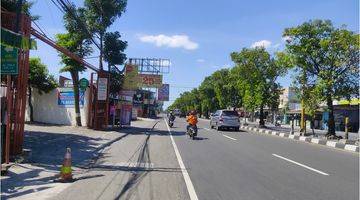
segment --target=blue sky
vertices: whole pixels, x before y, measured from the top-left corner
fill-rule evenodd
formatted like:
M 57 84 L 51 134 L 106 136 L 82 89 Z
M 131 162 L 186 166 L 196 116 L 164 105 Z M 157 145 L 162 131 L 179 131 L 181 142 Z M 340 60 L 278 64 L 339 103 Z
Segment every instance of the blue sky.
M 353 0 L 253 0 L 215 0 L 211 1 L 199 0 L 129 0 L 126 12 L 110 27 L 108 31 L 120 31 L 124 40 L 128 41 L 126 52 L 128 58 L 134 57 L 165 58 L 170 59 L 172 63 L 169 74 L 164 75 L 164 82 L 170 84 L 170 100 L 174 100 L 181 93 L 199 85 L 205 77 L 219 69 L 233 66 L 229 54 L 234 51 L 238 51 L 242 48 L 257 45 L 265 45 L 270 52 L 274 52 L 283 49 L 282 31 L 286 28 L 296 26 L 311 19 L 331 19 L 336 26 L 347 25 L 348 29 L 358 32 L 359 22 L 359 0 Z M 42 16 L 38 22 L 48 35 L 52 37 L 57 33 L 65 32 L 62 22 L 62 14 L 50 0 L 37 0 L 32 10 L 33 13 Z M 30 56 L 39 56 L 49 69 L 50 73 L 58 76 L 61 65 L 56 51 L 38 40 L 38 50 L 31 51 Z M 278 80 L 282 86 L 288 86 L 291 81 L 290 75 Z M 87 60 L 97 66 L 98 59 Z M 84 1 L 74 1 L 80 7 Z M 81 75 L 89 79 L 88 71 Z M 94 52 L 93 56 L 97 56 L 99 52 Z M 172 101 L 165 103 L 165 106 L 169 105 Z

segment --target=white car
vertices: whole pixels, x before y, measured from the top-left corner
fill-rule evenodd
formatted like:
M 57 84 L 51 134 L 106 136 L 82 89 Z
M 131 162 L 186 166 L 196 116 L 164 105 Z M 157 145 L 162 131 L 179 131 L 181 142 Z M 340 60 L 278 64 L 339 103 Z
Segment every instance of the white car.
M 233 129 L 237 131 L 239 131 L 240 123 L 239 115 L 237 111 L 229 110 L 218 110 L 213 114 L 211 116 L 210 123 L 210 127 L 212 128 L 216 128 L 217 130 L 221 130 L 225 128 L 228 129 Z

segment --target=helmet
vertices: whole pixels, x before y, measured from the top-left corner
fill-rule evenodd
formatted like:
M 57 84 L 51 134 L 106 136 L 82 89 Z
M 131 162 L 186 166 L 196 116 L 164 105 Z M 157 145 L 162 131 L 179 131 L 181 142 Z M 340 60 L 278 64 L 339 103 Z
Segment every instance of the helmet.
M 191 110 L 190 113 L 191 115 L 195 115 L 196 113 L 196 111 L 195 110 Z

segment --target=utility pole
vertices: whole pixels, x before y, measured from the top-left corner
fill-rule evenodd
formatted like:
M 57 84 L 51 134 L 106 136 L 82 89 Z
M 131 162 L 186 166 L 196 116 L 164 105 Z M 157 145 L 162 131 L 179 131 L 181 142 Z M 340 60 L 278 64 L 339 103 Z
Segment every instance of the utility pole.
M 305 135 L 306 133 L 305 117 L 305 113 L 304 96 L 306 80 L 306 72 L 304 68 L 303 70 L 302 83 L 301 94 L 302 92 L 301 103 L 301 114 L 300 131 L 301 135 Z

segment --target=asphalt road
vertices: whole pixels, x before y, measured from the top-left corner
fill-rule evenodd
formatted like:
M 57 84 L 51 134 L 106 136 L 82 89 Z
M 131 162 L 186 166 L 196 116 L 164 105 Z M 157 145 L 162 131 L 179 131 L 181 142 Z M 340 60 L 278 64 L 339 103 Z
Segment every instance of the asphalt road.
M 238 132 L 210 130 L 208 122 L 200 120 L 199 125 L 199 136 L 197 140 L 191 140 L 187 137 L 174 137 L 181 156 L 194 186 L 198 199 L 259 199 L 279 199 L 288 200 L 305 199 L 309 200 L 316 199 L 333 200 L 345 199 L 350 200 L 359 198 L 359 154 L 347 152 L 322 146 L 300 142 L 268 135 L 253 134 L 248 132 Z M 177 118 L 171 131 L 178 132 L 184 131 L 185 119 Z
M 137 127 L 127 129 L 125 135 L 118 140 L 110 144 L 91 168 L 87 169 L 74 175 L 77 180 L 52 199 L 155 199 L 228 200 L 267 200 L 271 199 L 288 200 L 321 200 L 359 200 L 359 154 L 291 140 L 267 135 L 254 134 L 249 132 L 238 132 L 210 130 L 208 121 L 199 121 L 199 134 L 196 140 L 191 140 L 185 133 L 186 124 L 184 119 L 177 118 L 173 128 L 169 129 L 164 120 L 160 119 L 154 130 L 149 131 L 155 122 L 134 122 Z

